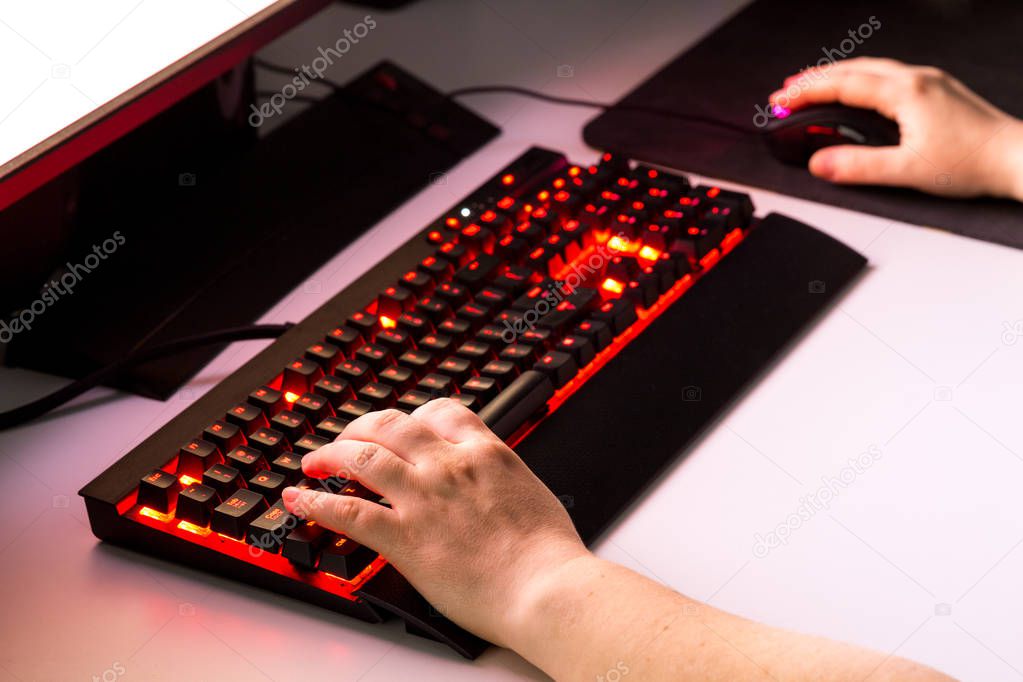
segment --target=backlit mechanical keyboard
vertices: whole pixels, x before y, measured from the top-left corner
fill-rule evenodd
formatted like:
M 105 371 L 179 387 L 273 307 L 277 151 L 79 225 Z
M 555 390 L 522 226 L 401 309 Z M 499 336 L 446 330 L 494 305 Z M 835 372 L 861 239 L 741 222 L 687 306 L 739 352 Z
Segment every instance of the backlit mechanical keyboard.
M 370 548 L 289 515 L 279 498 L 285 485 L 314 486 L 387 503 L 356 481 L 315 481 L 302 476 L 301 457 L 334 439 L 350 421 L 372 410 L 394 408 L 408 412 L 438 396 L 451 396 L 479 414 L 563 500 L 585 541 L 590 542 L 701 432 L 865 264 L 863 257 L 814 229 L 777 215 L 755 220 L 749 196 L 712 186 L 692 185 L 678 173 L 605 155 L 596 166 L 571 165 L 558 153 L 534 147 L 184 411 L 81 490 L 97 537 L 204 568 L 376 623 L 393 614 L 405 619 L 408 631 L 443 641 L 470 658 L 487 645 L 435 612 L 390 565 Z

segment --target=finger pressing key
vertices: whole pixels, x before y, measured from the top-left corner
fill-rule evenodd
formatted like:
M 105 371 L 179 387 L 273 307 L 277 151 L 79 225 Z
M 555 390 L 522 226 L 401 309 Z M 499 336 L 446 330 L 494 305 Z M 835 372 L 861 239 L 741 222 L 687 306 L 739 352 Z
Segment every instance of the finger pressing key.
M 371 547 L 382 554 L 395 554 L 394 540 L 397 536 L 398 520 L 396 513 L 389 508 L 361 498 L 308 489 L 289 487 L 284 490 L 282 499 L 289 512 L 297 516 L 317 523 L 333 531 L 347 535 L 357 542 Z
M 392 498 L 399 495 L 414 465 L 403 459 L 388 449 L 375 443 L 353 440 L 341 440 L 324 446 L 302 458 L 302 468 L 307 475 L 315 477 L 335 476 L 344 479 L 354 479 L 381 494 Z

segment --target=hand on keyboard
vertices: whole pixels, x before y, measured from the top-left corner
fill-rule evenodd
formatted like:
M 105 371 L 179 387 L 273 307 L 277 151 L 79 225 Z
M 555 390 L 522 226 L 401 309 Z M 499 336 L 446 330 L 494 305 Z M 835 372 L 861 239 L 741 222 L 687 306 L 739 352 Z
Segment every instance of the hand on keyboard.
M 908 65 L 891 59 L 856 58 L 837 62 L 828 69 L 807 71 L 789 77 L 782 88 L 769 96 L 772 103 L 780 101 L 791 109 L 836 101 L 849 106 L 873 109 L 899 123 L 902 142 L 898 147 L 835 146 L 822 149 L 811 158 L 809 168 L 814 175 L 839 183 L 909 186 L 933 194 L 962 197 L 988 194 L 1023 199 L 1023 122 L 994 107 L 950 75 L 933 67 Z
M 385 497 L 392 509 L 358 497 L 294 488 L 285 489 L 284 500 L 289 510 L 379 551 L 445 616 L 490 641 L 507 645 L 510 628 L 535 577 L 587 552 L 562 505 L 511 449 L 489 431 L 475 414 L 453 399 L 436 399 L 408 414 L 395 410 L 372 412 L 349 423 L 337 440 L 303 457 L 302 465 L 307 476 L 353 478 Z

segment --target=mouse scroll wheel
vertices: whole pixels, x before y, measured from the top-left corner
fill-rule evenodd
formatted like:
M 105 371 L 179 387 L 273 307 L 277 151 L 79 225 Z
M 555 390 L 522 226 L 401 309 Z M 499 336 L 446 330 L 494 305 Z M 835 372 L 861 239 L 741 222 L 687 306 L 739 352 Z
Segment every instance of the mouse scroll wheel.
M 865 144 L 867 137 L 857 130 L 844 125 L 839 124 L 836 128 L 838 134 L 849 139 L 858 144 Z

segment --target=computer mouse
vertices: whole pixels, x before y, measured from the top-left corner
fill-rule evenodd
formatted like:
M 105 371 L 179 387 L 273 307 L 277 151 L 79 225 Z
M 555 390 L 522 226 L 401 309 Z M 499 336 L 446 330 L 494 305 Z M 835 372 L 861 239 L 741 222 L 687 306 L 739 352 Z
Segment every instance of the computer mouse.
M 775 115 L 763 129 L 763 137 L 771 154 L 783 163 L 805 167 L 810 157 L 819 149 L 830 146 L 846 144 L 876 146 L 894 146 L 899 144 L 900 136 L 897 123 L 872 110 L 836 104 L 824 104 L 811 106 L 791 111 L 775 104 L 774 109 Z

